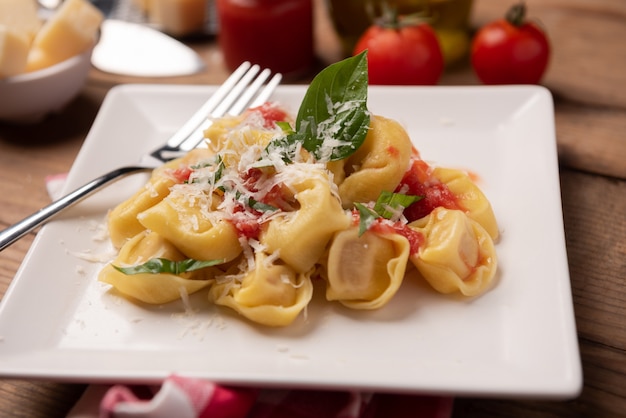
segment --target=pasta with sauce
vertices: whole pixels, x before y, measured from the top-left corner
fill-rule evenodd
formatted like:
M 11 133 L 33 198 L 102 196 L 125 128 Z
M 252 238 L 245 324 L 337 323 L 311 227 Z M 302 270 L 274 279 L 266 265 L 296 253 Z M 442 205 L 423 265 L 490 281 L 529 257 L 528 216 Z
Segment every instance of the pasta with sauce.
M 354 309 L 377 309 L 389 302 L 400 288 L 408 263 L 413 264 L 434 289 L 442 293 L 459 292 L 465 295 L 477 295 L 489 286 L 497 265 L 493 241 L 497 236 L 497 224 L 488 201 L 469 176 L 457 170 L 424 167 L 407 134 L 395 121 L 375 116 L 362 150 L 348 159 L 324 164 L 313 161 L 303 152 L 302 161 L 289 164 L 277 163 L 270 170 L 258 163 L 261 151 L 280 130 L 267 127 L 261 110 L 253 110 L 243 116 L 218 119 L 207 132 L 207 137 L 218 136 L 209 149 L 198 150 L 155 171 L 147 186 L 110 213 L 109 228 L 121 255 L 111 264 L 130 265 L 158 257 L 224 260 L 222 265 L 176 276 L 170 273 L 126 275 L 109 265 L 100 273 L 100 280 L 109 283 L 128 296 L 150 303 L 163 303 L 178 298 L 181 284 L 190 293 L 206 288 L 213 303 L 231 308 L 252 321 L 269 326 L 285 326 L 292 322 L 310 301 L 313 290 L 311 280 L 317 277 L 326 282 L 326 298 Z M 353 205 L 355 201 L 371 204 L 383 190 L 409 191 L 417 181 L 425 198 L 416 204 L 436 206 L 428 215 L 412 221 L 380 218 L 365 233 L 360 234 Z M 447 191 L 454 197 L 448 202 L 429 201 L 428 187 Z M 239 192 L 228 196 L 222 189 L 227 183 Z M 420 238 L 409 240 L 410 231 L 419 234 Z M 214 174 L 220 169 L 223 177 L 216 181 Z M 148 239 L 159 244 L 138 245 Z M 412 170 L 416 161 L 421 162 L 420 170 Z M 261 208 L 250 202 L 261 202 L 266 207 Z M 187 173 L 187 179 L 181 179 L 180 173 Z
M 359 100 L 334 103 L 326 96 L 322 113 L 328 112 L 328 120 L 315 120 L 320 108 L 313 108 L 313 115 L 300 111 L 295 119 L 277 104 L 269 103 L 238 116 L 228 116 L 215 120 L 205 132 L 208 148 L 198 149 L 155 170 L 144 188 L 109 212 L 108 223 L 112 243 L 119 251 L 118 257 L 100 271 L 99 278 L 127 297 L 153 304 L 165 303 L 205 289 L 208 302 L 231 309 L 252 322 L 268 326 L 287 326 L 300 316 L 311 300 L 316 280 L 324 286 L 326 299 L 352 309 L 366 310 L 379 309 L 391 301 L 403 283 L 407 269 L 414 268 L 437 292 L 476 296 L 490 288 L 498 265 L 494 242 L 498 237 L 498 226 L 489 201 L 470 177 L 462 171 L 430 166 L 421 157 L 404 128 L 397 121 L 378 115 L 370 115 Z

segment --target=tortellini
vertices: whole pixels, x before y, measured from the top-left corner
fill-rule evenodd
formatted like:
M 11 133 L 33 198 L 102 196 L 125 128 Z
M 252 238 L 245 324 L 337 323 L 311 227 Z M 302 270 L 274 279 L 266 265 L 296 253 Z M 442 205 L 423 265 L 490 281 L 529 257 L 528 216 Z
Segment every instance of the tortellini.
M 127 275 L 117 270 L 112 266 L 124 267 L 131 266 L 145 262 L 153 258 L 164 258 L 175 261 L 182 260 L 186 257 L 171 244 L 155 233 L 147 231 L 143 231 L 125 243 L 113 263 L 106 266 L 99 274 L 99 280 L 112 285 L 123 294 L 146 303 L 155 304 L 162 304 L 179 299 L 182 291 L 190 294 L 208 286 L 213 282 L 213 275 L 220 271 L 216 269 L 206 269 L 202 271 L 186 273 L 178 275 L 168 273 L 156 274 L 144 273 L 131 275 Z
M 284 138 L 289 129 L 264 119 L 263 112 L 252 110 L 241 116 L 217 119 L 205 132 L 209 147 L 192 151 L 154 171 L 146 186 L 110 212 L 108 222 L 111 241 L 120 254 L 99 273 L 99 279 L 130 298 L 151 304 L 167 303 L 205 288 L 207 302 L 228 308 L 254 323 L 272 327 L 286 327 L 304 314 L 316 288 L 324 289 L 326 300 L 356 310 L 377 310 L 388 304 L 400 290 L 408 268 L 415 269 L 438 292 L 477 296 L 492 286 L 497 267 L 494 241 L 498 236 L 498 226 L 490 202 L 468 175 L 456 169 L 432 168 L 422 161 L 402 125 L 391 119 L 371 114 L 369 130 L 362 145 L 352 154 L 334 162 L 320 158 L 303 143 L 283 154 L 274 155 L 275 143 L 291 145 Z M 394 194 L 402 203 L 417 200 L 422 196 L 407 196 L 407 177 L 416 190 L 426 190 L 433 184 L 454 198 L 452 206 L 421 210 L 408 221 L 404 214 L 404 203 L 394 207 Z M 145 270 L 146 265 L 156 260 L 156 270 Z M 159 270 L 161 263 L 176 267 Z
M 277 217 L 269 224 L 266 232 L 262 234 L 262 241 L 269 252 L 280 251 L 280 258 L 299 272 L 309 271 L 321 257 L 327 244 L 335 232 L 347 228 L 352 221 L 344 212 L 338 199 L 332 194 L 329 178 L 325 171 L 309 171 L 296 179 L 291 186 L 299 206 L 297 210 Z
M 207 149 L 197 149 L 188 153 L 185 157 L 173 160 L 154 170 L 149 180 L 145 186 L 124 202 L 115 207 L 108 216 L 109 235 L 113 244 L 116 248 L 120 248 L 127 240 L 133 237 L 145 229 L 141 224 L 137 218 L 138 214 L 158 203 L 168 195 L 171 187 L 179 181 L 175 175 L 176 170 L 182 167 L 187 167 L 202 159 L 207 157 Z
M 411 223 L 409 227 L 417 229 L 423 233 L 426 239 L 426 243 L 419 253 L 411 255 L 411 260 L 423 277 L 438 291 L 442 293 L 450 293 L 458 291 L 467 296 L 474 296 L 480 294 L 490 285 L 495 273 L 497 262 L 493 240 L 483 227 L 460 210 L 449 210 L 441 207 L 436 209 L 424 219 Z
M 452 193 L 456 195 L 460 204 L 467 213 L 469 217 L 479 223 L 489 234 L 495 241 L 499 235 L 497 222 L 490 203 L 482 192 L 471 179 L 469 175 L 462 171 L 453 169 L 437 167 L 433 171 L 432 176 L 445 184 Z
M 269 326 L 282 326 L 289 325 L 306 307 L 311 299 L 313 292 L 313 286 L 310 279 L 310 273 L 299 273 L 287 265 L 274 263 L 268 260 L 268 256 L 262 252 L 257 252 L 255 258 L 255 268 L 247 272 L 242 279 L 220 281 L 211 288 L 209 295 L 210 300 L 217 304 L 229 307 L 246 317 L 258 323 Z
M 369 131 L 364 142 L 358 150 L 349 158 L 329 163 L 328 168 L 334 175 L 335 182 L 338 184 L 340 197 L 344 208 L 348 209 L 352 208 L 354 202 L 364 202 L 375 201 L 382 191 L 393 190 L 400 181 L 408 168 L 412 149 L 412 144 L 408 135 L 398 122 L 381 116 L 372 116 Z
M 404 237 L 394 233 L 380 233 L 369 231 L 360 236 L 358 228 L 353 227 L 337 233 L 329 249 L 326 271 L 327 286 L 326 295 L 327 300 L 337 300 L 348 307 L 356 309 L 377 309 L 384 305 L 395 295 L 403 280 L 409 255 L 409 241 Z
M 241 126 L 245 119 L 240 116 L 236 117 L 220 119 L 220 123 L 213 124 L 205 130 L 204 134 L 208 141 L 208 148 L 216 154 L 222 151 L 228 151 L 221 154 L 225 163 L 230 166 L 235 166 L 239 164 L 242 156 L 249 147 L 258 146 L 266 146 L 276 132 L 269 130 L 249 129 L 245 124 Z M 236 129 L 239 125 L 241 129 Z
M 193 200 L 185 199 L 178 195 L 169 197 L 137 215 L 138 220 L 144 227 L 160 234 L 171 242 L 184 254 L 190 258 L 202 260 L 220 259 L 226 261 L 230 261 L 237 257 L 242 251 L 237 231 L 233 224 L 223 219 L 215 221 L 204 215 Z

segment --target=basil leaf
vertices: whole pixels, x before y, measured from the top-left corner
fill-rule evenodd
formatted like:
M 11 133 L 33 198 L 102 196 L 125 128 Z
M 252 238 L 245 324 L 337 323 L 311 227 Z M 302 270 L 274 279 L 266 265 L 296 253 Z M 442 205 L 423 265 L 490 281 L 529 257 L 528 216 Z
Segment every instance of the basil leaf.
M 213 182 L 216 183 L 223 177 L 223 174 L 225 167 L 223 160 L 221 155 L 217 155 L 216 160 L 218 166 L 216 170 L 215 170 Z
M 313 79 L 306 92 L 299 109 L 293 130 L 286 129 L 285 125 L 279 125 L 286 132 L 285 136 L 272 140 L 265 150 L 268 154 L 279 152 L 286 163 L 293 161 L 299 143 L 305 149 L 313 154 L 318 161 L 325 162 L 343 159 L 354 153 L 364 141 L 368 131 L 370 122 L 370 115 L 367 109 L 368 81 L 367 50 L 360 54 L 343 60 L 326 67 Z
M 359 226 L 359 236 L 366 232 L 376 220 L 376 219 L 381 217 L 387 219 L 391 219 L 398 211 L 402 211 L 413 203 L 422 199 L 422 196 L 407 195 L 383 191 L 379 196 L 375 204 L 374 209 L 370 209 L 370 208 L 361 203 L 353 203 L 359 212 L 360 217 Z
M 367 50 L 360 54 L 333 64 L 321 71 L 312 81 L 302 101 L 296 120 L 294 139 L 303 143 L 303 147 L 315 155 L 319 161 L 332 161 L 346 158 L 357 150 L 365 139 L 369 127 L 370 117 L 367 107 L 368 79 L 367 62 Z M 329 137 L 333 140 L 329 145 Z
M 257 201 L 249 197 L 248 202 L 248 206 L 253 209 L 260 212 L 273 212 L 279 210 L 277 207 Z
M 374 211 L 384 218 L 389 219 L 393 218 L 393 217 L 397 211 L 402 211 L 413 203 L 424 198 L 421 196 L 417 196 L 394 193 L 386 191 L 382 191 L 377 200 L 374 207 Z
M 200 164 L 194 165 L 190 167 L 193 170 L 198 170 L 203 168 L 212 167 L 216 166 L 215 171 L 204 180 L 208 181 L 210 183 L 216 184 L 223 177 L 223 173 L 225 168 L 223 160 L 221 155 L 217 155 L 212 162 L 204 162 Z M 194 179 L 192 183 L 198 183 L 200 179 Z
M 374 211 L 361 203 L 353 203 L 357 209 L 359 213 L 359 231 L 358 235 L 359 237 L 365 233 L 371 226 L 376 220 L 376 219 L 380 217 L 379 214 Z
M 292 163 L 296 158 L 296 154 L 297 150 L 295 137 L 293 131 L 287 135 L 275 138 L 271 140 L 263 151 L 264 157 L 273 155 L 274 153 L 278 154 L 283 161 L 287 164 Z
M 175 261 L 163 258 L 154 258 L 140 265 L 128 267 L 121 267 L 113 265 L 115 269 L 127 275 L 142 274 L 142 273 L 155 274 L 166 273 L 178 275 L 187 272 L 198 270 L 203 268 L 222 264 L 225 260 L 200 260 L 188 259 L 179 261 Z
M 260 212 L 273 212 L 279 210 L 277 207 L 257 201 L 251 197 L 248 197 L 238 191 L 235 191 L 235 199 L 243 205 Z
M 288 134 L 292 134 L 294 132 L 292 127 L 289 122 L 283 121 L 277 121 L 276 124 L 282 131 Z

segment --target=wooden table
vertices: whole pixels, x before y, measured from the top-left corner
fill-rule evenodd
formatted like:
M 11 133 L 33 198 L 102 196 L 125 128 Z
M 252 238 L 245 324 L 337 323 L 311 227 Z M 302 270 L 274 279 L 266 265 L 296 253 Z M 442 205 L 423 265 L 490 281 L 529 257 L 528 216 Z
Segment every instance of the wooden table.
M 454 417 L 516 416 L 523 417 L 626 416 L 626 225 L 626 32 L 626 3 L 622 0 L 527 0 L 530 14 L 547 28 L 554 50 L 550 68 L 543 82 L 554 94 L 565 231 L 571 280 L 584 376 L 584 389 L 577 399 L 566 401 L 492 399 L 456 399 Z M 109 87 L 122 82 L 217 84 L 227 76 L 219 52 L 212 39 L 191 43 L 208 63 L 206 71 L 197 75 L 172 79 L 136 79 L 112 76 L 93 70 L 88 84 L 80 96 L 61 113 L 33 126 L 18 126 L 0 123 L 0 228 L 6 227 L 49 202 L 44 183 L 46 175 L 68 171 Z M 85 385 L 21 380 L 0 380 L 0 416 L 63 417 L 82 393 Z M 0 297 L 4 294 L 33 240 L 33 233 L 0 253 Z M 322 9 L 318 7 L 319 16 L 317 32 L 318 49 L 324 62 L 338 58 L 335 40 Z M 507 6 L 502 2 L 475 0 L 471 26 L 476 27 L 501 15 Z M 478 84 L 467 64 L 447 72 L 441 84 Z

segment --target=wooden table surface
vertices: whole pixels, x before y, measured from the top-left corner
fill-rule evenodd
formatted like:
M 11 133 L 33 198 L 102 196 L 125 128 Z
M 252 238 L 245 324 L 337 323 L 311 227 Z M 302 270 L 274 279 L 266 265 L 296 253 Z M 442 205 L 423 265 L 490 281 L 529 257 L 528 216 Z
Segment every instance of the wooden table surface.
M 570 273 L 584 377 L 584 388 L 578 398 L 566 401 L 553 401 L 526 399 L 456 399 L 454 417 L 504 416 L 509 417 L 609 417 L 626 416 L 626 228 L 626 46 L 626 0 L 527 0 L 530 15 L 540 21 L 548 31 L 553 47 L 552 61 L 543 83 L 554 94 L 564 221 Z M 155 83 L 218 84 L 226 77 L 219 50 L 212 39 L 191 43 L 207 62 L 207 71 L 188 77 L 160 79 L 140 79 L 119 77 L 93 70 L 82 94 L 60 114 L 52 116 L 37 125 L 23 126 L 0 123 L 0 229 L 10 225 L 49 202 L 44 180 L 49 174 L 66 172 L 70 167 L 109 88 L 116 84 L 128 82 Z M 84 384 L 0 379 L 0 417 L 63 417 L 82 393 Z M 5 293 L 34 238 L 34 232 L 0 253 L 0 297 Z M 322 9 L 318 7 L 317 48 L 324 63 L 338 58 L 335 40 Z M 507 2 L 475 0 L 471 21 L 474 28 L 501 15 L 507 7 Z M 478 84 L 468 65 L 462 65 L 445 73 L 441 84 Z

